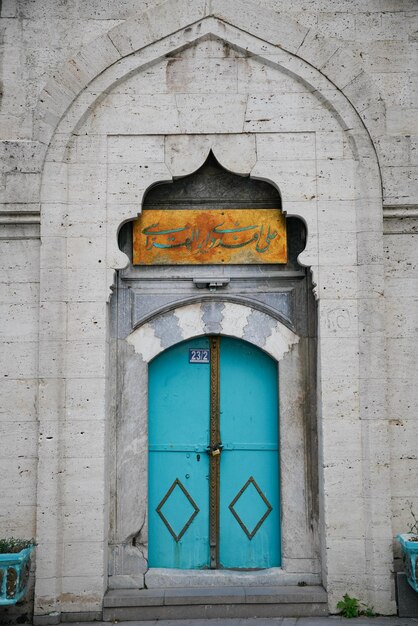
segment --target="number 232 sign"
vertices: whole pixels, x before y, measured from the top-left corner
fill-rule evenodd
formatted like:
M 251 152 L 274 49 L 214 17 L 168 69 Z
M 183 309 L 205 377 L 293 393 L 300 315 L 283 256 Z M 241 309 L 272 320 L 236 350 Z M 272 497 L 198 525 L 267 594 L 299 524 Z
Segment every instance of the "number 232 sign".
M 189 363 L 198 364 L 205 364 L 210 363 L 210 349 L 189 349 Z

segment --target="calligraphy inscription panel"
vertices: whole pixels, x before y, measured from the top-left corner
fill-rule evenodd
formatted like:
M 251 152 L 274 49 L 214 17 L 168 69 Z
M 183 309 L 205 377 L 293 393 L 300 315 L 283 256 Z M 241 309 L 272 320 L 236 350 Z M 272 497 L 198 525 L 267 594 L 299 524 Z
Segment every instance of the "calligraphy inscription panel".
M 133 224 L 133 261 L 134 265 L 217 264 L 282 264 L 287 262 L 287 245 L 285 217 L 279 209 L 223 209 L 201 210 L 160 210 L 148 209 Z

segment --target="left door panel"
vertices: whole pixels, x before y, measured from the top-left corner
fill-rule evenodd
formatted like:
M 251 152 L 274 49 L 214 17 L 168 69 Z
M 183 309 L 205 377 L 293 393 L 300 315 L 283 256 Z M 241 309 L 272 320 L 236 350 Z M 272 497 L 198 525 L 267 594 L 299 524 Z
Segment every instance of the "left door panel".
M 189 363 L 189 349 L 201 348 L 209 350 L 209 340 L 203 337 L 178 344 L 160 354 L 149 366 L 149 559 L 149 566 L 188 569 L 209 567 L 209 464 L 206 449 L 209 443 L 210 403 L 210 363 Z

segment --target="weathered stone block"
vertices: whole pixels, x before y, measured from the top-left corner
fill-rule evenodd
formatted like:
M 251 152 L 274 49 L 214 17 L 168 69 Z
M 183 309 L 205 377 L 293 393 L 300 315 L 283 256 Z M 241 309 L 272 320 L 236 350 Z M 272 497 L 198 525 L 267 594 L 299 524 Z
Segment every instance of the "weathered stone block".
M 195 133 L 197 126 L 204 133 L 238 133 L 242 131 L 247 102 L 247 98 L 240 94 L 227 94 L 220 101 L 217 95 L 211 94 L 203 95 L 186 93 L 188 94 L 178 94 L 176 98 L 176 106 L 178 111 L 179 121 L 179 131 L 185 133 Z
M 321 336 L 326 337 L 356 337 L 358 333 L 358 327 L 359 317 L 357 300 L 335 299 L 326 299 L 321 302 L 319 306 L 320 318 L 319 324 Z
M 188 58 L 184 59 L 178 59 L 174 58 L 169 60 L 166 69 L 166 73 L 167 91 L 174 93 L 217 93 L 221 94 L 237 92 L 237 66 L 235 60 L 204 58 L 192 59 Z
M 329 111 L 325 111 L 314 96 L 308 93 L 272 94 L 260 95 L 262 94 L 249 95 L 247 107 L 245 113 L 245 119 L 244 132 L 296 132 L 319 131 L 331 131 L 340 129 L 337 122 Z
M 389 134 L 396 135 L 405 135 L 412 134 L 414 135 L 418 134 L 418 108 L 402 107 L 388 107 L 387 112 L 387 129 Z
M 18 421 L 23 422 L 36 420 L 37 386 L 37 381 L 33 379 L 26 379 L 22 380 L 10 379 L 6 378 L 0 381 L 0 421 Z
M 387 410 L 392 426 L 396 429 L 397 426 L 403 426 L 403 420 L 416 420 L 416 412 L 414 407 L 415 399 L 415 384 L 413 371 L 411 372 L 408 378 L 404 380 L 396 379 L 396 383 L 390 385 L 391 390 L 387 395 Z
M 318 212 L 318 229 L 322 232 L 354 233 L 356 230 L 356 221 L 358 217 L 356 209 L 356 204 L 354 200 L 331 200 L 320 200 L 317 202 Z
M 384 194 L 385 202 L 392 204 L 418 204 L 418 166 L 408 166 L 406 167 L 383 167 Z
M 99 573 L 102 573 L 104 568 L 105 554 L 104 546 L 102 542 L 87 542 L 82 541 L 63 544 L 63 572 L 64 576 L 95 576 Z M 88 551 L 89 557 L 87 564 L 85 557 L 86 551 Z
M 0 470 L 4 479 L 4 486 L 2 498 L 5 518 L 9 519 L 8 526 L 12 526 L 13 522 L 7 514 L 7 508 L 16 508 L 20 509 L 16 519 L 18 523 L 24 517 L 26 507 L 31 507 L 36 506 L 36 494 L 33 487 L 36 483 L 36 470 L 37 460 L 35 457 L 29 458 L 18 458 L 16 454 L 16 458 L 4 458 L 0 459 Z M 15 536 L 13 529 L 10 536 Z
M 16 341 L 4 344 L 0 353 L 0 367 L 4 378 L 15 379 L 32 379 L 38 375 L 38 366 L 37 341 Z
M 294 201 L 309 201 L 315 198 L 316 194 L 316 165 L 314 160 L 309 161 L 305 160 L 301 165 L 299 161 L 288 160 L 284 161 L 258 161 L 252 172 L 253 177 L 258 177 L 266 178 L 275 183 L 280 190 L 282 196 L 285 200 Z
M 362 378 L 381 378 L 383 375 L 384 367 L 387 351 L 384 337 L 377 335 L 363 336 L 367 334 L 365 332 L 359 341 L 359 352 L 361 361 L 360 376 Z
M 326 232 L 321 232 L 318 237 L 319 250 L 318 255 L 321 268 L 324 266 L 342 264 L 349 266 L 355 265 L 358 257 L 357 250 L 356 234 L 353 232 L 338 232 L 334 233 Z
M 387 411 L 386 392 L 387 384 L 382 371 L 382 378 L 368 378 L 360 379 L 359 383 L 360 403 L 360 409 L 359 416 L 361 420 L 378 419 L 384 419 L 389 415 Z
M 67 342 L 66 349 L 67 358 L 66 367 L 66 375 L 71 378 L 89 376 L 104 376 L 106 371 L 107 353 L 106 342 L 102 337 L 102 341 L 88 341 L 84 342 L 77 337 L 75 340 Z
M 248 56 L 245 58 L 241 58 L 234 63 L 237 74 L 237 88 L 239 93 L 247 94 L 266 93 L 303 93 L 313 90 L 303 81 L 299 80 L 296 76 L 284 71 L 279 62 L 279 55 L 277 59 L 278 63 L 273 66 Z M 273 58 L 269 56 L 269 60 L 273 62 Z M 230 53 L 235 54 L 232 48 Z
M 1 421 L 1 438 L 4 445 L 4 450 L 1 456 L 6 459 L 12 459 L 16 458 L 29 460 L 37 457 L 37 442 L 38 426 L 36 421 L 29 422 L 27 419 L 21 422 L 18 417 L 18 421 Z M 5 484 L 9 484 L 11 477 L 6 469 L 6 475 L 4 476 Z M 9 487 L 5 487 L 4 494 L 8 494 L 12 495 L 13 491 L 9 492 Z M 31 471 L 32 478 L 35 482 L 36 475 Z M 23 505 L 25 496 L 22 493 L 23 502 L 19 499 Z
M 341 46 L 324 64 L 321 68 L 322 72 L 328 77 L 341 89 L 353 81 L 362 71 L 360 56 L 350 49 Z
M 70 337 L 76 337 L 80 339 L 86 339 L 97 340 L 101 338 L 105 332 L 107 307 L 105 303 L 95 302 L 89 302 L 87 303 L 69 303 L 68 308 L 68 319 L 67 332 Z
M 336 38 L 344 40 L 353 40 L 355 35 L 356 18 L 354 14 L 348 12 L 338 11 L 338 5 L 335 12 L 321 11 L 318 15 L 317 23 L 314 25 L 316 30 L 322 37 L 334 39 Z
M 357 296 L 357 268 L 349 265 L 343 266 L 338 265 L 326 266 L 322 265 L 319 272 L 318 281 L 318 289 L 322 298 L 352 298 Z
M 6 537 L 10 537 L 14 536 L 21 537 L 34 537 L 36 533 L 36 504 L 21 505 L 14 503 L 10 503 L 2 507 L 0 514 L 0 522 L 2 530 L 2 534 Z M 31 485 L 27 492 L 34 491 L 35 480 L 32 476 Z M 16 481 L 15 477 L 11 478 L 16 484 L 20 485 L 20 480 Z
M 331 377 L 327 380 L 323 380 L 321 384 L 322 394 L 324 399 L 322 405 L 322 415 L 323 419 L 334 419 L 351 420 L 356 419 L 359 415 L 359 381 L 347 379 L 347 376 L 340 376 L 338 377 Z
M 103 571 L 97 572 L 95 576 L 70 576 L 62 578 L 62 593 L 60 605 L 63 613 L 67 612 L 88 611 L 100 611 L 102 606 L 102 600 L 105 584 L 105 579 Z
M 285 161 L 289 160 L 294 161 L 300 160 L 301 161 L 312 160 L 316 158 L 315 147 L 315 133 L 265 133 L 257 136 L 257 155 L 259 160 L 264 161 Z M 302 168 L 304 164 L 298 166 Z
M 127 204 L 138 203 L 138 210 L 140 207 L 145 190 L 149 187 L 156 181 L 161 182 L 170 181 L 171 177 L 164 163 L 153 163 L 145 161 L 141 161 L 136 163 L 120 164 L 109 164 L 108 169 L 108 185 L 107 194 L 110 202 L 116 204 Z
M 339 48 L 339 42 L 334 40 L 323 37 L 315 31 L 317 29 L 312 28 L 307 34 L 300 46 L 298 50 L 298 54 L 307 60 L 312 59 L 314 62 L 315 67 L 321 67 L 336 53 Z
M 163 136 L 141 136 L 127 135 L 125 136 L 108 136 L 107 141 L 107 157 L 108 163 L 113 163 L 122 165 L 127 164 L 135 164 L 164 163 L 164 159 L 165 155 L 164 150 L 165 145 Z M 97 147 L 93 146 L 92 155 L 97 154 Z
M 324 338 L 321 343 L 322 347 L 321 354 L 321 375 L 323 379 L 327 379 L 337 377 L 341 377 L 348 374 L 350 378 L 353 374 L 358 375 L 358 370 L 359 366 L 358 361 L 358 339 L 352 338 L 331 338 Z M 341 354 L 344 354 L 344 359 L 339 358 Z
M 295 22 L 289 21 L 285 26 L 279 15 L 272 12 L 261 14 L 256 5 L 248 2 L 242 2 L 242 0 L 231 0 L 227 4 L 219 0 L 212 0 L 212 10 L 215 15 L 229 23 L 232 23 L 242 29 L 266 40 L 273 44 L 295 53 L 309 30 Z
M 5 185 L 0 194 L 0 201 L 8 203 L 8 202 L 17 203 L 35 203 L 39 201 L 40 177 L 38 173 L 14 172 L 9 172 L 5 174 Z
M 0 144 L 0 159 L 3 171 L 12 171 L 26 173 L 36 173 L 41 171 L 42 161 L 45 154 L 45 146 L 37 142 L 29 141 L 2 141 Z
M 124 545 L 110 546 L 110 552 L 109 573 L 111 577 L 127 576 L 131 577 L 136 581 L 142 581 L 142 587 L 143 585 L 143 577 L 148 568 L 148 564 L 141 550 L 132 544 L 122 544 Z
M 3 320 L 0 328 L 0 341 L 4 342 L 11 341 L 36 341 L 38 333 L 37 323 L 38 323 L 38 306 L 29 306 L 23 302 L 16 304 L 0 304 L 0 318 Z

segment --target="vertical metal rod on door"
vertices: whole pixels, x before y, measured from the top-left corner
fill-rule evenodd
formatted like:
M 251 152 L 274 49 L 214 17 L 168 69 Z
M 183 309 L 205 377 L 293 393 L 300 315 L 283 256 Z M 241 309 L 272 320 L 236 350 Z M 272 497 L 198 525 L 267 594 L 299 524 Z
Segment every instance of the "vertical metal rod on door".
M 220 493 L 220 457 L 221 459 L 220 437 L 220 337 L 212 337 L 210 340 L 210 448 L 210 488 L 209 521 L 210 559 L 210 568 L 215 569 L 219 567 L 219 545 Z

